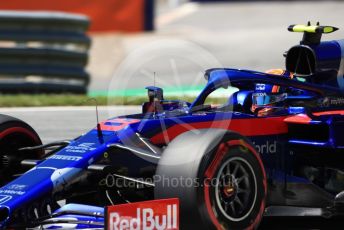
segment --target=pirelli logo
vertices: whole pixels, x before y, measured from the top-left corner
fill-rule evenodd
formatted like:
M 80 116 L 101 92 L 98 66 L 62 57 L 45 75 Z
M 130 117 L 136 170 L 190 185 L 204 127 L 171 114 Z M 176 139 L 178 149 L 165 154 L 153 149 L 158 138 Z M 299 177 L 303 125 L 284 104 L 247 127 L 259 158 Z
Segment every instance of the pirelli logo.
M 78 161 L 82 159 L 82 157 L 78 156 L 61 155 L 60 155 L 54 155 L 48 158 L 49 159 L 59 160 L 72 161 Z

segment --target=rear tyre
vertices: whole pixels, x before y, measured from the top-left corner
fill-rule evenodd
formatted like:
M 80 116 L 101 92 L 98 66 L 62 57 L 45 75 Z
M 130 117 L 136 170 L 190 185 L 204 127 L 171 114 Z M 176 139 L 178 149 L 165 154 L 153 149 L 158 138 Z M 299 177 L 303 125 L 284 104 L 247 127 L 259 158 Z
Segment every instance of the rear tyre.
M 237 133 L 214 129 L 205 129 L 198 132 L 190 131 L 179 136 L 172 141 L 163 153 L 156 171 L 155 184 L 155 199 L 177 197 L 180 201 L 180 217 L 182 229 L 196 228 L 201 229 L 254 229 L 258 227 L 264 211 L 267 190 L 266 183 L 266 176 L 262 162 L 257 152 L 249 141 Z
M 25 159 L 40 159 L 43 155 L 43 151 L 18 151 L 19 148 L 32 146 L 41 145 L 42 143 L 38 135 L 29 125 L 22 121 L 16 118 L 5 115 L 0 114 L 0 186 L 1 186 L 13 179 L 13 175 L 21 173 L 25 171 L 21 166 L 20 162 Z

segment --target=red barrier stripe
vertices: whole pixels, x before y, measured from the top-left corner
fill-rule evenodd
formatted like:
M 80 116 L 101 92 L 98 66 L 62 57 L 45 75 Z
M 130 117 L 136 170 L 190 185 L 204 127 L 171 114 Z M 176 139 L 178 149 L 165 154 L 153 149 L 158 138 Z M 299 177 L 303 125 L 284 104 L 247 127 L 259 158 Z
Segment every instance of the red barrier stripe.
M 0 10 L 37 10 L 60 11 L 74 13 L 84 14 L 90 17 L 91 23 L 90 31 L 99 32 L 121 31 L 130 32 L 138 32 L 144 30 L 144 0 L 95 0 L 59 0 L 55 1 L 39 0 L 11 0 L 9 1 L 2 1 L 0 5 Z

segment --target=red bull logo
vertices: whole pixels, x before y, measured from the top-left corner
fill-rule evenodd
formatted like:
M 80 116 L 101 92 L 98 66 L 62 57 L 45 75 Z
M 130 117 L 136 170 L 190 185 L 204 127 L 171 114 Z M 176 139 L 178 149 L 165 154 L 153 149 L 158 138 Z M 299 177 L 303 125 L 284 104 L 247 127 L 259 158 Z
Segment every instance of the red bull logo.
M 167 229 L 172 230 L 179 229 L 179 200 L 175 198 L 171 199 L 148 201 L 128 204 L 118 205 L 107 207 L 106 221 L 108 230 L 144 230 L 160 230 Z

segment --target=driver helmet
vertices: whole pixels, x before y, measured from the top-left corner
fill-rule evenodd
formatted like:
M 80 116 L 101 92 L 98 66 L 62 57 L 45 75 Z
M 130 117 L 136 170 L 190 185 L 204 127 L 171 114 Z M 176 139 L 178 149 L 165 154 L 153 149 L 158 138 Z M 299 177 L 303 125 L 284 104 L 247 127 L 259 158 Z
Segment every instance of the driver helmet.
M 254 114 L 257 110 L 257 115 L 260 116 L 269 115 L 277 110 L 283 105 L 283 101 L 287 98 L 288 94 L 284 88 L 276 85 L 271 85 L 267 84 L 257 83 L 255 86 L 255 90 L 252 95 L 252 103 L 251 110 Z M 293 76 L 291 72 L 280 69 L 274 69 L 266 71 L 266 73 L 288 77 L 292 80 Z

